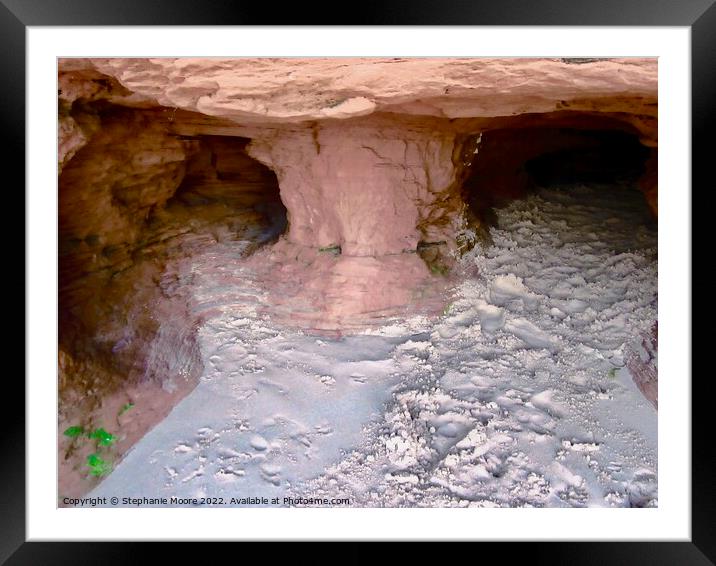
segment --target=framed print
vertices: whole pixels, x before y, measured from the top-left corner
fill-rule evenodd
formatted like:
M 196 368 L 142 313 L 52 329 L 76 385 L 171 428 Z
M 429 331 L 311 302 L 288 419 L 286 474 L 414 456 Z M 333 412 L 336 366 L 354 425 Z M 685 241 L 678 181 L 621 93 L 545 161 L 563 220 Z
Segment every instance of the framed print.
M 703 413 L 703 382 L 691 379 L 691 185 L 705 174 L 706 125 L 713 99 L 716 10 L 710 2 L 542 5 L 539 14 L 518 2 L 486 7 L 367 7 L 350 23 L 287 13 L 267 17 L 255 7 L 159 2 L 150 5 L 2 0 L 7 168 L 17 171 L 25 148 L 26 219 L 26 414 L 7 428 L 3 485 L 3 558 L 8 564 L 61 562 L 64 554 L 132 556 L 131 545 L 95 544 L 99 541 L 346 541 L 401 540 L 531 542 L 518 548 L 542 560 L 708 564 L 714 560 L 711 470 Z

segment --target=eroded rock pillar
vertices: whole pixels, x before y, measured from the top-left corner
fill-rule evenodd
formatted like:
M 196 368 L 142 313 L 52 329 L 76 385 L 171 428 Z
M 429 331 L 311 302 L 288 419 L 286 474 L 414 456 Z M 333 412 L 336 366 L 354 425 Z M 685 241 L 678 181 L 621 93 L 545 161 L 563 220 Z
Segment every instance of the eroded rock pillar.
M 336 123 L 329 125 L 316 125 L 288 131 L 276 131 L 253 140 L 248 148 L 249 154 L 273 169 L 278 177 L 282 199 L 288 211 L 289 227 L 287 238 L 292 243 L 315 248 L 341 247 L 341 254 L 351 256 L 378 256 L 415 251 L 419 241 L 442 241 L 453 234 L 463 204 L 455 187 L 459 167 L 452 161 L 456 135 L 448 132 L 426 130 L 360 126 Z

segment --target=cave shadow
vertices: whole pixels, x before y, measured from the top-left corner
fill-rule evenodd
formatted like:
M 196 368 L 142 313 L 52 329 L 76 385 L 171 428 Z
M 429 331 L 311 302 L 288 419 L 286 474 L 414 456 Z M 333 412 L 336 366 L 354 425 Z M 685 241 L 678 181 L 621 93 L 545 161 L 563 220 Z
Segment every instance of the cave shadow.
M 489 229 L 499 225 L 496 210 L 504 207 L 514 200 L 523 199 L 545 188 L 569 191 L 581 185 L 598 186 L 618 186 L 627 191 L 640 191 L 639 184 L 647 171 L 647 163 L 652 153 L 651 149 L 641 144 L 636 134 L 618 129 L 591 129 L 544 126 L 505 128 L 486 131 L 480 134 L 474 157 L 462 186 L 462 195 L 465 203 L 468 222 L 477 226 L 486 240 L 490 240 Z

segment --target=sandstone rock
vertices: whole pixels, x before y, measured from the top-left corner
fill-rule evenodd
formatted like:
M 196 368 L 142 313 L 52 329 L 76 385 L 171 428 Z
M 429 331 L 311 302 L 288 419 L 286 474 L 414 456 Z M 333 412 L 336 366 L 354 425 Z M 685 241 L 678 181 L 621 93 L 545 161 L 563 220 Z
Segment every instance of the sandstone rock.
M 166 202 L 175 192 L 183 178 L 187 153 L 182 142 L 168 135 L 162 125 L 137 112 L 122 111 L 105 117 L 90 144 L 82 147 L 63 169 L 59 181 L 59 207 L 60 281 L 61 289 L 85 274 L 110 268 L 115 272 L 130 261 L 131 247 L 137 240 L 152 208 Z
M 314 247 L 340 245 L 344 254 L 363 256 L 414 250 L 419 241 L 446 241 L 452 249 L 462 210 L 455 184 L 459 181 L 461 164 L 452 160 L 462 135 L 475 135 L 505 123 L 505 118 L 562 114 L 563 123 L 590 117 L 597 123 L 602 116 L 637 133 L 646 145 L 656 144 L 656 104 L 657 68 L 655 59 L 597 59 L 577 65 L 562 59 L 351 58 L 275 59 L 114 58 L 106 59 L 61 60 L 59 66 L 69 97 L 112 100 L 116 104 L 137 104 L 133 97 L 171 108 L 220 119 L 230 134 L 253 138 L 248 152 L 277 172 L 290 218 L 290 241 Z M 511 155 L 511 163 L 519 166 L 520 155 Z
M 580 65 L 573 65 L 559 59 L 511 58 L 385 58 L 199 59 L 192 58 L 130 59 L 86 59 L 84 63 L 115 79 L 131 91 L 155 99 L 161 105 L 187 109 L 240 122 L 303 122 L 339 116 L 345 118 L 363 115 L 369 111 L 429 115 L 449 118 L 498 116 L 551 111 L 563 100 L 576 110 L 596 109 L 654 115 L 657 87 L 657 59 L 602 59 Z
M 68 114 L 60 114 L 58 122 L 58 174 L 61 173 L 64 166 L 75 154 L 80 148 L 86 144 L 89 138 L 99 128 L 99 121 L 93 115 L 83 115 L 85 127 L 81 126 L 76 118 Z
M 465 227 L 489 238 L 487 209 L 500 199 L 521 196 L 530 182 L 525 165 L 541 154 L 594 144 L 584 132 L 614 129 L 633 136 L 651 150 L 640 185 L 653 211 L 657 213 L 657 63 L 655 59 L 599 59 L 579 62 L 554 59 L 390 58 L 282 59 L 119 58 L 58 60 L 59 283 L 60 309 L 60 388 L 62 404 L 102 420 L 101 399 L 118 399 L 137 388 L 172 389 L 172 376 L 184 376 L 176 391 L 186 391 L 202 368 L 194 337 L 199 320 L 211 314 L 212 301 L 198 304 L 186 292 L 196 274 L 189 258 L 196 252 L 252 229 L 274 244 L 247 259 L 270 303 L 270 315 L 285 323 L 323 332 L 348 332 L 394 316 L 442 310 L 441 293 L 450 282 L 450 258 L 466 249 Z M 232 289 L 232 273 L 208 264 L 225 289 Z M 137 438 L 154 420 L 148 416 L 133 433 Z M 169 391 L 167 399 L 173 404 L 181 394 Z
M 393 254 L 378 256 L 346 256 L 333 249 L 317 249 L 291 243 L 283 238 L 269 250 L 258 252 L 247 261 L 255 270 L 262 287 L 268 293 L 267 301 L 270 306 L 268 313 L 277 322 L 321 332 L 350 332 L 395 318 L 420 314 L 435 314 L 443 310 L 442 302 L 439 298 L 449 283 L 448 279 L 431 277 L 425 263 L 415 254 Z
M 324 126 L 256 138 L 249 147 L 250 154 L 276 171 L 281 189 L 281 196 L 289 212 L 289 241 L 316 248 L 339 246 L 345 256 L 376 256 L 414 251 L 421 236 L 418 227 L 426 216 L 438 217 L 449 199 L 449 192 L 456 180 L 456 167 L 452 160 L 455 136 L 449 132 L 431 132 L 351 126 L 331 123 Z M 435 229 L 429 238 L 441 238 L 435 221 Z

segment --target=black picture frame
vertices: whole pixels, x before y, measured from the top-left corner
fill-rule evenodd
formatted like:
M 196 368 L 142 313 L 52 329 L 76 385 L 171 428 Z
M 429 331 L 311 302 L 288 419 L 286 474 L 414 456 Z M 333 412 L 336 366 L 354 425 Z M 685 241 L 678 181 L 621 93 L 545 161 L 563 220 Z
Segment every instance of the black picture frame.
M 3 80 L 0 114 L 6 144 L 0 153 L 5 172 L 16 171 L 15 186 L 24 186 L 25 119 L 25 34 L 27 26 L 140 25 L 184 26 L 189 25 L 425 25 L 686 26 L 691 28 L 692 124 L 692 186 L 703 184 L 703 193 L 713 182 L 707 183 L 707 167 L 713 159 L 708 141 L 713 136 L 709 130 L 716 94 L 716 0 L 543 0 L 539 2 L 504 0 L 486 2 L 450 0 L 433 3 L 427 0 L 362 2 L 357 10 L 346 10 L 352 21 L 345 21 L 339 16 L 344 12 L 334 3 L 284 3 L 276 4 L 223 0 L 204 2 L 185 0 L 0 0 L 0 76 Z M 524 560 L 562 564 L 716 564 L 716 494 L 714 488 L 714 451 L 708 437 L 710 428 L 705 416 L 710 397 L 706 392 L 711 375 L 692 381 L 692 415 L 702 417 L 692 421 L 692 534 L 690 542 L 549 542 L 513 544 L 509 551 L 510 563 Z M 0 564 L 124 564 L 141 560 L 146 550 L 138 548 L 142 543 L 56 543 L 25 542 L 25 406 L 13 417 L 4 416 L 0 470 Z M 6 376 L 7 399 L 19 400 L 25 396 L 20 381 Z M 349 557 L 353 562 L 369 560 L 371 550 L 359 550 L 332 556 L 341 560 Z M 186 551 L 176 546 L 162 549 L 165 561 L 172 560 L 171 553 Z M 692 379 L 689 374 L 669 378 L 683 380 Z M 17 271 L 24 258 L 13 267 Z

